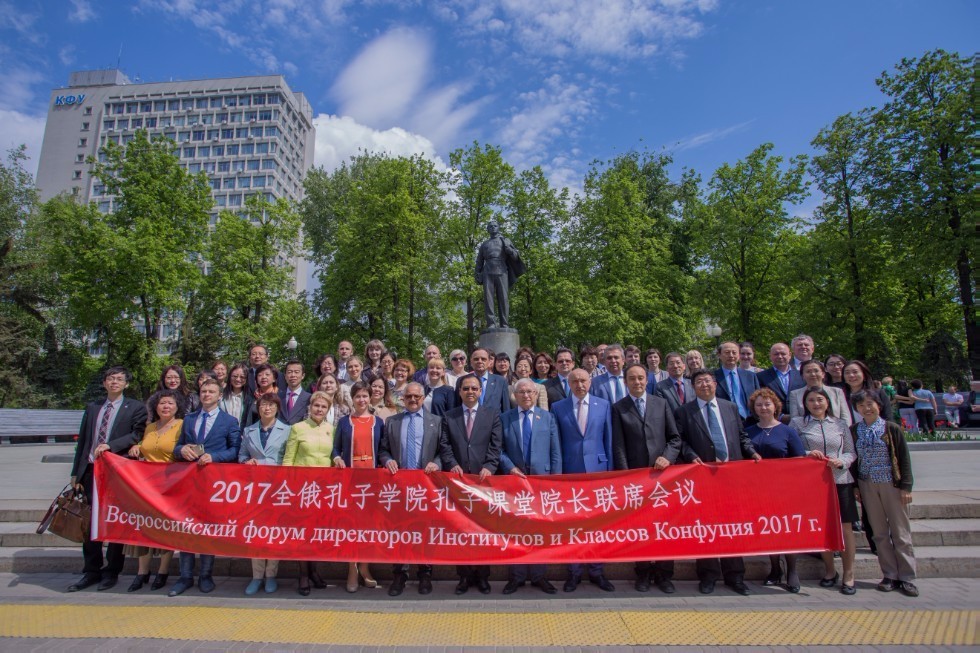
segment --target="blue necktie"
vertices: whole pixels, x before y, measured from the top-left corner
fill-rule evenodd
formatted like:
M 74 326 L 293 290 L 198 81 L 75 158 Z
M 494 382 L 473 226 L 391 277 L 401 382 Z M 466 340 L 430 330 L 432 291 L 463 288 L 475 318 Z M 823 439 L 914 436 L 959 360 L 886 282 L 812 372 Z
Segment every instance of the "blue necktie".
M 408 469 L 416 469 L 418 463 L 417 458 L 418 432 L 416 420 L 419 416 L 418 412 L 407 412 L 408 420 L 408 426 L 405 459 L 405 467 Z
M 789 388 L 788 390 L 789 378 L 789 373 L 783 374 L 777 371 L 783 391 L 784 395 L 788 396 Z
M 203 444 L 206 436 L 206 427 L 209 414 L 206 412 L 202 412 L 202 418 L 200 426 L 198 430 L 197 441 L 198 444 Z
M 612 390 L 612 399 L 614 404 L 619 398 L 619 377 L 615 376 L 611 376 Z
M 642 418 L 646 417 L 645 416 L 644 400 L 641 396 L 635 399 L 635 403 L 638 411 Z
M 531 418 L 532 410 L 526 410 L 524 414 L 522 425 L 523 453 L 525 468 L 527 468 L 529 459 L 532 425 Z
M 479 377 L 481 385 L 481 393 L 479 401 L 479 405 L 483 405 L 486 392 L 487 383 L 485 377 Z
M 706 403 L 707 421 L 710 437 L 715 447 L 716 455 L 716 461 L 720 462 L 724 462 L 728 460 L 728 448 L 724 433 L 713 409 L 714 403 Z
M 565 397 L 569 397 L 569 387 L 568 383 L 567 378 L 562 378 L 561 380 Z
M 744 419 L 748 417 L 748 412 L 745 406 L 745 402 L 741 392 L 737 375 L 735 370 L 731 370 L 729 373 L 729 383 L 730 393 L 733 400 L 737 405 L 740 416 Z

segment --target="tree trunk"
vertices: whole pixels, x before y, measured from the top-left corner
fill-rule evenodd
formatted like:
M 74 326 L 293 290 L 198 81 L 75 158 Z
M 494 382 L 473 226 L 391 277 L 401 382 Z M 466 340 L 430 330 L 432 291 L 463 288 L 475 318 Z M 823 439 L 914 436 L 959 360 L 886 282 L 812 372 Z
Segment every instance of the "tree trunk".
M 855 244 L 855 237 L 853 211 L 850 194 L 847 185 L 847 175 L 845 170 L 842 176 L 844 191 L 844 202 L 848 234 L 847 251 L 854 295 L 854 322 L 855 356 L 861 361 L 867 360 L 867 349 L 865 329 L 863 299 L 863 285 L 860 275 Z

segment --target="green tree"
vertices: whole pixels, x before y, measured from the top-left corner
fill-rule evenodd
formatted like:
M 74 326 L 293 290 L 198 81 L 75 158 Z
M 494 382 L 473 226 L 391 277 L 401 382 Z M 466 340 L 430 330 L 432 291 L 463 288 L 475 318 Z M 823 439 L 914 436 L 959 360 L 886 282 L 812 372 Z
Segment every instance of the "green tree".
M 694 230 L 700 261 L 704 266 L 700 286 L 708 316 L 719 319 L 726 333 L 734 339 L 747 339 L 757 342 L 770 342 L 777 337 L 786 337 L 787 311 L 778 307 L 786 306 L 794 296 L 786 278 L 790 265 L 789 254 L 796 238 L 797 221 L 788 214 L 787 205 L 798 203 L 808 194 L 803 178 L 806 165 L 806 156 L 792 157 L 783 171 L 783 158 L 772 154 L 773 145 L 766 142 L 733 166 L 724 163 L 713 175 L 708 185 L 709 192 Z
M 148 140 L 145 131 L 139 131 L 125 149 L 110 143 L 102 151 L 102 161 L 92 161 L 94 175 L 114 199 L 114 211 L 102 215 L 93 204 L 83 206 L 66 197 L 53 198 L 43 208 L 50 258 L 58 263 L 58 280 L 65 294 L 68 314 L 74 327 L 98 333 L 107 346 L 108 362 L 126 364 L 135 374 L 137 391 L 146 391 L 154 382 L 156 367 L 154 354 L 163 323 L 176 320 L 200 280 L 200 256 L 207 251 L 208 215 L 212 202 L 206 175 L 190 176 L 180 166 L 172 140 Z
M 955 285 L 953 290 L 962 318 L 971 370 L 974 377 L 980 377 L 980 331 L 977 326 L 975 305 L 977 229 L 972 207 L 975 200 L 975 172 L 974 65 L 973 60 L 940 50 L 925 53 L 920 59 L 903 59 L 892 72 L 884 72 L 875 82 L 889 100 L 874 115 L 875 124 L 873 152 L 877 181 L 872 201 L 892 227 L 892 236 L 904 252 L 914 253 L 914 259 L 922 264 L 909 264 L 909 284 L 913 301 L 921 298 L 931 306 L 933 290 L 938 293 L 937 301 L 949 305 L 942 278 L 923 285 L 915 283 L 924 267 L 947 270 Z

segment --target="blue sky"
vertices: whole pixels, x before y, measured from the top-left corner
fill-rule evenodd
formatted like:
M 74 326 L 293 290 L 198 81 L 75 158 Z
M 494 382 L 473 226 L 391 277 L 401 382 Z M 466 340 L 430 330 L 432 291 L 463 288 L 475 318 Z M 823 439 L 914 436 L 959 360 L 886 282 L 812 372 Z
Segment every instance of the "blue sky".
M 432 2 L 321 0 L 136 0 L 132 2 L 0 0 L 0 148 L 25 141 L 35 158 L 39 150 L 50 89 L 67 84 L 69 71 L 114 66 L 121 52 L 121 67 L 130 78 L 148 81 L 279 73 L 311 100 L 318 132 L 316 162 L 331 168 L 361 148 L 386 150 L 398 154 L 422 152 L 444 164 L 451 150 L 477 140 L 502 146 L 506 159 L 520 169 L 541 164 L 554 183 L 578 190 L 590 161 L 633 149 L 672 150 L 678 174 L 687 165 L 707 179 L 720 164 L 737 160 L 763 142 L 772 141 L 781 156 L 810 152 L 809 140 L 839 114 L 882 103 L 873 79 L 902 60 L 939 47 L 966 55 L 977 52 L 980 3 L 967 0 L 820 1 L 734 0 L 436 0 Z

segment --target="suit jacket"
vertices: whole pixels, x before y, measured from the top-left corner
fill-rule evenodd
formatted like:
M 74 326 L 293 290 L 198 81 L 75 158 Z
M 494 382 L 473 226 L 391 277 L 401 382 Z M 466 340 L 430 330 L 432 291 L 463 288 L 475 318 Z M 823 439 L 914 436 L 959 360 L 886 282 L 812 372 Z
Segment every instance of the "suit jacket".
M 658 457 L 663 456 L 672 464 L 676 462 L 681 450 L 681 441 L 674 417 L 665 399 L 646 394 L 644 398 L 645 406 L 644 416 L 640 415 L 633 397 L 628 396 L 613 405 L 611 409 L 614 469 L 620 470 L 652 467 Z
M 555 377 L 549 378 L 543 385 L 548 397 L 549 406 L 552 406 L 559 401 L 567 397 L 560 377 L 556 375 Z
M 143 402 L 123 397 L 121 405 L 118 410 L 107 439 L 107 443 L 111 451 L 118 454 L 126 452 L 134 445 L 141 441 L 147 422 L 147 410 Z M 72 468 L 70 475 L 80 479 L 88 467 L 90 454 L 94 448 L 93 445 L 98 436 L 98 416 L 106 400 L 89 403 L 86 407 L 81 421 Z
M 508 383 L 504 378 L 491 372 L 486 383 L 486 388 L 483 401 L 480 405 L 481 408 L 486 407 L 494 410 L 501 414 L 511 409 L 510 395 Z M 473 375 L 471 374 L 458 378 L 456 385 L 456 396 L 454 400 L 453 407 L 458 407 L 462 405 L 459 393 L 459 390 L 463 379 Z
M 238 463 L 244 463 L 252 458 L 262 465 L 282 465 L 285 447 L 290 431 L 290 426 L 277 419 L 273 426 L 264 448 L 262 445 L 260 432 L 261 424 L 257 422 L 247 427 L 242 431 L 241 444 L 238 455 Z
M 698 457 L 704 462 L 717 462 L 715 448 L 710 436 L 707 424 L 697 401 L 682 405 L 674 415 L 682 440 L 682 456 L 685 461 L 692 462 Z M 742 420 L 734 403 L 716 398 L 722 419 L 722 426 L 726 438 L 729 462 L 752 457 L 756 452 L 744 429 Z
M 443 469 L 444 465 L 440 455 L 440 442 L 442 434 L 443 417 L 436 415 L 431 412 L 422 410 L 423 427 L 422 440 L 420 456 L 418 461 L 419 469 L 423 469 L 429 462 L 434 462 Z M 382 467 L 391 460 L 395 460 L 401 467 L 402 461 L 402 451 L 401 440 L 402 422 L 406 417 L 406 413 L 399 413 L 387 419 L 383 425 L 383 433 L 379 445 L 379 462 Z
M 782 414 L 789 415 L 789 408 L 788 393 L 783 391 L 782 385 L 779 380 L 775 368 L 768 368 L 757 374 L 758 383 L 760 387 L 767 387 L 774 391 L 783 404 Z M 797 370 L 790 368 L 789 373 L 789 393 L 796 389 L 805 387 L 805 383 Z
M 236 462 L 241 444 L 241 428 L 237 420 L 229 414 L 219 410 L 214 422 L 207 435 L 204 442 L 204 453 L 211 455 L 212 461 L 216 463 L 227 462 Z M 201 411 L 188 414 L 184 419 L 181 435 L 174 449 L 175 460 L 182 461 L 186 460 L 180 455 L 180 450 L 184 445 L 197 443 L 196 423 Z
M 607 371 L 593 378 L 590 391 L 590 395 L 602 398 L 607 401 L 611 405 L 626 395 L 620 395 L 614 400 L 612 393 L 611 376 Z M 625 374 L 621 373 L 622 389 L 625 394 L 629 394 L 625 381 Z
M 470 439 L 466 434 L 464 406 L 458 406 L 447 413 L 442 424 L 442 433 L 440 441 L 440 452 L 444 470 L 448 471 L 458 465 L 468 474 L 479 474 L 482 467 L 486 468 L 492 473 L 496 473 L 499 464 L 502 439 L 502 426 L 499 411 L 485 405 L 478 408 Z
M 673 378 L 668 378 L 667 380 L 657 383 L 653 392 L 650 391 L 649 383 L 647 389 L 648 394 L 653 394 L 666 400 L 669 408 L 672 413 L 676 413 L 681 404 Z M 686 377 L 682 377 L 681 381 L 684 388 L 685 404 L 695 400 L 696 396 L 691 381 Z
M 736 372 L 744 404 L 748 410 L 750 416 L 753 414 L 749 405 L 749 398 L 754 391 L 760 389 L 759 380 L 755 373 L 736 367 Z M 727 371 L 719 367 L 714 373 L 717 384 L 716 395 L 718 398 L 737 403 L 735 399 L 730 396 L 727 375 Z
M 255 368 L 249 367 L 247 375 L 247 387 L 254 396 L 257 388 L 255 377 Z M 282 389 L 287 387 L 286 381 L 282 371 L 278 371 L 277 378 L 275 382 L 276 387 L 280 390 L 280 398 L 282 398 Z
M 348 467 L 352 466 L 353 446 L 352 448 L 353 426 L 349 414 L 341 417 L 335 431 L 332 458 L 340 456 Z M 373 453 L 376 467 L 378 466 L 380 446 L 384 429 L 384 421 L 379 417 L 375 416 L 373 427 Z
M 500 473 L 509 473 L 516 467 L 526 474 L 533 475 L 562 474 L 562 467 L 560 443 L 557 422 L 550 412 L 535 406 L 533 410 L 530 446 L 528 452 L 523 452 L 523 437 L 521 433 L 521 424 L 523 417 L 519 408 L 514 408 L 501 416 L 503 439 L 500 457 Z
M 585 434 L 579 428 L 575 413 L 575 396 L 567 398 L 556 403 L 553 410 L 559 429 L 562 454 L 562 465 L 563 473 L 587 473 L 612 470 L 612 436 L 611 415 L 609 402 L 601 398 L 589 395 L 589 410 Z
M 430 393 L 430 401 L 431 411 L 434 415 L 442 417 L 450 410 L 457 405 L 458 396 L 454 388 L 446 385 L 433 388 Z
M 288 388 L 285 392 L 285 397 L 282 402 L 282 410 L 279 417 L 282 421 L 289 425 L 293 425 L 306 419 L 308 410 L 311 393 L 301 389 L 299 394 L 294 404 L 292 411 L 289 411 L 287 407 L 288 401 Z
M 853 422 L 853 416 L 844 391 L 840 388 L 824 384 L 823 388 L 827 393 L 830 398 L 830 407 L 835 417 L 844 421 L 848 429 Z M 804 417 L 803 396 L 807 389 L 806 386 L 792 390 L 789 394 L 789 414 L 793 417 Z M 886 414 L 883 410 L 882 415 Z

